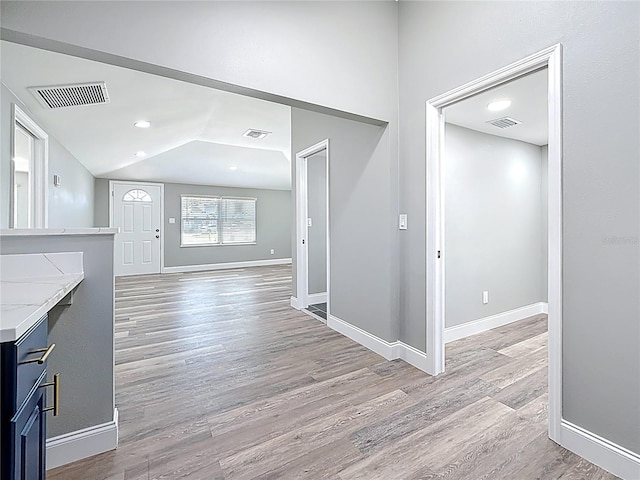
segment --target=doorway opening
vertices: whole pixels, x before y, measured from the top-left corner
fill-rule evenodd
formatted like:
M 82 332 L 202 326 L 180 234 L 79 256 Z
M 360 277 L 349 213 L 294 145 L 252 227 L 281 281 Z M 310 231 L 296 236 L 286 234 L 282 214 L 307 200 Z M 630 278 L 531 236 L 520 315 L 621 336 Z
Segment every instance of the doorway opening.
M 561 86 L 561 45 L 556 45 L 443 94 L 428 101 L 426 105 L 427 199 L 427 239 L 426 243 L 427 277 L 426 332 L 428 373 L 436 375 L 445 371 L 445 264 L 448 250 L 445 244 L 445 205 L 444 186 L 445 118 L 444 109 L 464 100 L 540 70 L 547 69 L 548 155 L 547 199 L 548 203 L 548 281 L 547 286 L 548 308 L 548 353 L 549 437 L 557 442 L 560 433 L 562 393 L 561 337 L 562 327 L 562 239 L 561 235 L 562 213 L 561 167 L 562 163 Z M 486 297 L 482 291 L 483 302 Z
M 329 315 L 330 296 L 329 227 L 329 141 L 325 140 L 296 154 L 297 181 L 296 186 L 296 221 L 297 283 L 297 294 L 294 306 L 308 311 L 325 322 Z
M 9 228 L 46 228 L 48 224 L 47 219 L 48 184 L 47 180 L 48 170 L 48 134 L 21 109 L 13 103 L 12 120 L 13 133 L 11 137 L 11 180 Z

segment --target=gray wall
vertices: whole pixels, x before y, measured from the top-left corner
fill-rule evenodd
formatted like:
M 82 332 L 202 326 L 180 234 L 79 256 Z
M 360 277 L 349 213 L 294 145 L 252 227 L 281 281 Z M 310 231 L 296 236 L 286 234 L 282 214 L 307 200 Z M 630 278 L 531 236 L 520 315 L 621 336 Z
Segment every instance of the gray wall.
M 299 152 L 325 139 L 329 139 L 330 300 L 331 314 L 386 340 L 393 341 L 397 339 L 397 318 L 394 306 L 394 291 L 390 288 L 393 266 L 391 258 L 393 245 L 392 226 L 395 222 L 395 216 L 390 206 L 392 188 L 389 183 L 390 171 L 388 160 L 389 142 L 389 130 L 383 128 L 299 109 L 292 107 L 292 154 Z M 292 252 L 294 261 L 294 297 L 296 293 L 295 270 L 295 247 Z M 293 178 L 296 179 L 295 162 L 292 162 Z
M 399 2 L 399 77 L 400 105 L 401 209 L 408 212 L 411 226 L 402 238 L 401 339 L 424 350 L 425 346 L 425 269 L 414 267 L 425 263 L 425 101 L 458 86 L 557 43 L 563 43 L 563 212 L 563 418 L 640 454 L 640 303 L 637 298 L 640 290 L 640 162 L 640 90 L 637 85 L 640 68 L 640 3 L 632 2 L 449 2 Z
M 54 373 L 61 373 L 60 401 L 60 414 L 56 417 L 48 415 L 47 434 L 48 438 L 113 421 L 114 341 L 113 325 L 114 319 L 113 235 L 61 235 L 57 236 L 0 236 L 0 249 L 3 254 L 68 252 L 84 252 L 84 279 L 77 288 L 71 305 L 55 307 L 49 314 L 49 340 L 57 345 L 49 359 L 47 369 L 50 381 Z
M 446 246 L 445 327 L 451 327 L 542 301 L 541 291 L 542 279 L 548 273 L 542 254 L 542 246 L 541 147 L 530 144 L 483 133 L 446 123 L 445 134 L 446 149 L 445 168 L 445 236 Z M 489 304 L 482 304 L 482 294 L 485 290 L 489 292 Z
M 291 258 L 291 191 L 256 189 L 249 189 L 165 183 L 164 197 L 165 207 L 164 229 L 165 241 L 165 249 L 164 258 L 166 267 L 183 266 L 272 259 Z M 193 194 L 248 197 L 257 198 L 256 213 L 257 243 L 253 245 L 240 245 L 189 247 L 180 247 L 180 194 Z M 108 187 L 109 179 L 96 179 L 96 220 L 99 221 L 98 226 L 108 226 L 109 191 Z M 168 224 L 168 217 L 176 218 L 176 224 Z M 270 255 L 270 249 L 275 249 L 274 255 Z
M 94 227 L 94 178 L 88 170 L 69 152 L 53 136 L 49 135 L 49 168 L 48 185 L 49 191 L 48 226 L 52 228 L 59 227 Z M 3 83 L 0 97 L 1 111 L 0 147 L 1 151 L 0 160 L 0 188 L 1 192 L 0 203 L 2 207 L 0 213 L 0 228 L 7 228 L 9 220 L 10 168 L 10 149 L 12 129 L 11 104 L 16 102 L 43 130 L 47 131 L 47 126 L 40 121 Z M 53 184 L 53 174 L 61 175 L 61 185 L 56 188 Z
M 307 178 L 308 216 L 312 221 L 312 226 L 308 227 L 307 241 L 308 245 L 308 294 L 327 293 L 327 244 L 326 240 L 327 228 L 326 215 L 327 211 L 326 206 L 326 150 L 307 158 Z

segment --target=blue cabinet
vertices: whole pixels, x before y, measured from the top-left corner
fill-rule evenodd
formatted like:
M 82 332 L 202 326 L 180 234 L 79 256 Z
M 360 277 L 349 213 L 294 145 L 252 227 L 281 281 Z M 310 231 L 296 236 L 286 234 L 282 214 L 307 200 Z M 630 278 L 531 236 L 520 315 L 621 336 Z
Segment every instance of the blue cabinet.
M 48 357 L 55 345 L 47 345 L 48 328 L 46 315 L 17 341 L 0 344 L 1 393 L 0 422 L 1 461 L 0 472 L 1 480 L 44 480 L 46 465 L 46 426 L 45 415 L 48 410 L 57 410 L 57 392 L 59 384 L 59 375 L 55 376 L 54 382 L 46 383 L 47 372 L 46 365 Z M 46 407 L 46 389 L 51 386 L 55 388 L 54 402 L 56 408 Z

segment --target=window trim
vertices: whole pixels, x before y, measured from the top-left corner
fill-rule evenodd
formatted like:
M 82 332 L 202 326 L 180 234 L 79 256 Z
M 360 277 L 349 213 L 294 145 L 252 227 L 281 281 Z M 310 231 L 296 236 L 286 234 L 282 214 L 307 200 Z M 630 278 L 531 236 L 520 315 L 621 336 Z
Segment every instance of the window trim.
M 227 196 L 204 194 L 194 194 L 184 193 L 180 195 L 180 221 L 179 225 L 180 231 L 180 248 L 193 248 L 222 247 L 231 247 L 238 246 L 257 245 L 257 209 L 258 197 Z M 185 244 L 182 242 L 183 218 L 182 203 L 184 197 L 197 198 L 207 198 L 216 199 L 220 201 L 224 199 L 239 200 L 250 200 L 254 201 L 255 207 L 255 216 L 254 220 L 255 224 L 255 236 L 256 240 L 252 242 L 222 243 L 223 242 L 202 244 Z M 222 222 L 220 218 L 218 218 L 218 238 L 222 239 Z M 219 216 L 220 217 L 221 205 L 221 201 L 218 210 L 219 208 Z

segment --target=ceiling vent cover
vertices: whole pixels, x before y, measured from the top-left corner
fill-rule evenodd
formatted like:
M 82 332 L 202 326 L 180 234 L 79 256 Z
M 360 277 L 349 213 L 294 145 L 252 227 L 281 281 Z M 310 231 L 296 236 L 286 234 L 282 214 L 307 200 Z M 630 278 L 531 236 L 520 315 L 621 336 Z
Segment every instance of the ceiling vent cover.
M 249 129 L 242 135 L 245 137 L 257 139 L 262 139 L 271 134 L 271 132 L 258 130 L 254 129 Z
M 93 82 L 89 83 L 50 86 L 30 87 L 28 89 L 36 98 L 44 108 L 51 109 L 74 106 L 106 104 L 110 101 L 105 82 Z
M 502 129 L 508 128 L 522 123 L 522 122 L 509 117 L 504 117 L 486 122 L 487 123 Z

